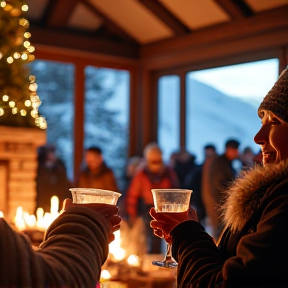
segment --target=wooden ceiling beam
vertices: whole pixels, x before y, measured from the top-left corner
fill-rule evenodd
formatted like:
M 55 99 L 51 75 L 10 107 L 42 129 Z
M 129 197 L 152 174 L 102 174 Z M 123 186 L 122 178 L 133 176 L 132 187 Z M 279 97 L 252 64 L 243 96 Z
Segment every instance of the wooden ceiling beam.
M 215 0 L 213 1 L 222 8 L 229 16 L 232 20 L 239 20 L 245 18 L 245 13 L 244 15 L 243 11 L 234 1 L 230 0 Z
M 138 0 L 138 1 L 152 12 L 174 32 L 174 34 L 178 36 L 185 35 L 191 32 L 191 31 L 188 26 L 187 26 L 183 23 L 172 13 L 161 3 L 157 0 Z
M 116 24 L 111 20 L 104 14 L 93 6 L 88 0 L 80 0 L 88 9 L 98 17 L 101 18 L 104 24 L 108 30 L 121 38 L 127 42 L 131 43 L 138 44 L 138 43 L 135 39 L 119 26 Z
M 66 26 L 76 6 L 79 2 L 79 0 L 69 0 L 69 2 L 66 1 L 68 0 L 50 0 L 47 5 L 42 18 L 41 22 L 42 26 L 47 27 L 53 27 L 62 28 Z
M 60 47 L 69 49 L 103 54 L 129 58 L 133 59 L 137 59 L 139 56 L 139 45 L 135 44 L 131 44 L 121 43 L 115 41 L 111 41 L 102 39 L 98 39 L 90 35 L 78 34 L 66 30 L 62 30 L 54 28 L 45 28 L 34 25 L 29 28 L 33 38 L 33 44 L 34 42 L 37 49 L 37 44 L 40 44 L 48 46 Z
M 147 44 L 141 47 L 141 58 L 146 59 L 153 59 L 154 56 L 163 56 L 164 54 L 172 56 L 176 53 L 181 53 L 184 51 L 188 51 L 197 47 L 204 47 L 217 43 L 225 42 L 229 40 L 239 39 L 245 37 L 256 35 L 270 31 L 276 31 L 284 27 L 288 27 L 288 5 L 285 6 L 253 15 L 253 17 L 245 18 L 241 20 L 228 22 L 194 31 L 194 32 L 188 35 L 175 38 L 162 40 L 155 43 Z
M 244 16 L 245 17 L 250 17 L 254 15 L 255 15 L 255 14 L 248 4 L 243 0 L 229 0 L 234 3 L 242 13 Z

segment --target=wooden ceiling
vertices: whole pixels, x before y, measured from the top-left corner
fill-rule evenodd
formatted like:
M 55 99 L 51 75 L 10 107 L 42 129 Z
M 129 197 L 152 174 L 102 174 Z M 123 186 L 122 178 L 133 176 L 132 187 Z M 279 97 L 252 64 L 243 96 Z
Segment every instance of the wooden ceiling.
M 284 27 L 288 29 L 288 0 L 26 0 L 29 7 L 27 17 L 31 24 L 30 28 L 33 38 L 33 43 L 100 53 L 137 59 L 157 52 L 174 49 L 188 39 L 191 46 L 208 38 L 218 42 L 224 34 L 230 33 L 235 38 L 244 29 L 259 32 L 280 29 Z

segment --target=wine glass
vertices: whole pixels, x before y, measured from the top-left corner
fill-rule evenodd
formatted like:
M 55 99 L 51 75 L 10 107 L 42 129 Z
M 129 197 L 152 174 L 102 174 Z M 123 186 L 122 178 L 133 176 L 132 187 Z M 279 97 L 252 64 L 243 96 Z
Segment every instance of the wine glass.
M 178 218 L 181 212 L 183 215 L 188 213 L 189 206 L 192 190 L 182 189 L 151 189 L 153 197 L 155 209 L 156 213 L 163 213 L 168 214 L 173 217 L 173 215 L 177 215 Z M 158 260 L 152 261 L 152 264 L 158 266 L 168 268 L 175 268 L 178 266 L 177 262 L 173 259 L 171 251 L 171 245 L 166 239 L 167 247 L 167 251 L 165 257 L 162 261 Z
M 71 191 L 73 203 L 81 204 L 92 203 L 103 203 L 107 204 L 116 205 L 118 199 L 121 195 L 120 193 L 113 191 L 101 189 L 83 188 L 70 188 L 69 190 Z

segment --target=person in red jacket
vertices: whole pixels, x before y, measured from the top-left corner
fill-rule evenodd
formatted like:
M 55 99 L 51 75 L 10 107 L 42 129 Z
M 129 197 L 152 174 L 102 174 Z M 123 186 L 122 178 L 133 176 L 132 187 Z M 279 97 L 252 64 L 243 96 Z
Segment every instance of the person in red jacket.
M 131 222 L 133 223 L 136 217 L 142 216 L 147 228 L 146 231 L 148 243 L 148 253 L 160 253 L 161 240 L 153 235 L 149 225 L 151 219 L 148 213 L 151 207 L 154 206 L 151 189 L 179 188 L 179 182 L 176 174 L 173 169 L 164 164 L 160 147 L 155 143 L 150 143 L 145 147 L 144 152 L 145 164 L 135 175 L 132 180 L 125 197 L 125 208 Z

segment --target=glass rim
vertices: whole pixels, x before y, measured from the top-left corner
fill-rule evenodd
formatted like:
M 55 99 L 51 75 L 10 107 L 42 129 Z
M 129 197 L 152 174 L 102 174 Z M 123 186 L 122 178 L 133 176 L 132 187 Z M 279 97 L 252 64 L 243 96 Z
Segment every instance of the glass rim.
M 151 189 L 152 192 L 172 192 L 170 193 L 174 192 L 185 193 L 189 192 L 191 193 L 194 191 L 191 189 L 182 189 L 178 188 L 180 189 L 175 188 L 171 189 L 167 188 L 162 188 L 164 189 L 158 188 L 160 189 L 154 188 L 156 189 Z
M 95 194 L 95 192 L 99 193 L 100 194 L 109 196 L 108 193 L 111 195 L 120 197 L 122 194 L 118 192 L 110 190 L 101 189 L 93 188 L 69 188 L 69 191 L 73 192 L 77 192 L 89 194 Z

